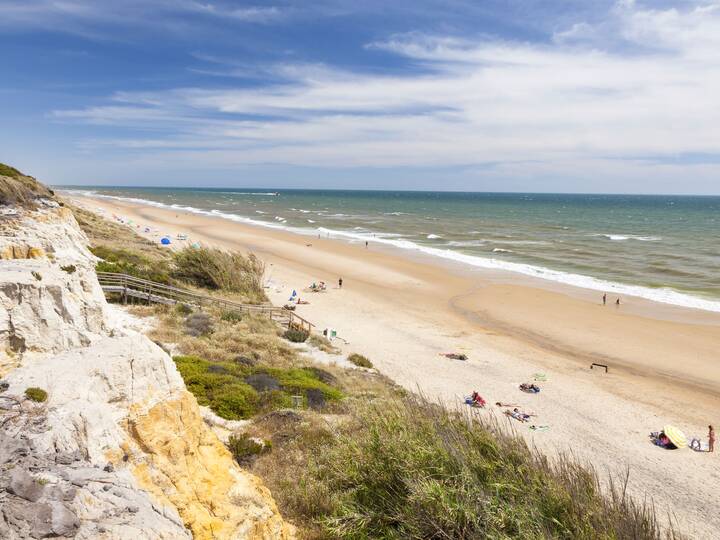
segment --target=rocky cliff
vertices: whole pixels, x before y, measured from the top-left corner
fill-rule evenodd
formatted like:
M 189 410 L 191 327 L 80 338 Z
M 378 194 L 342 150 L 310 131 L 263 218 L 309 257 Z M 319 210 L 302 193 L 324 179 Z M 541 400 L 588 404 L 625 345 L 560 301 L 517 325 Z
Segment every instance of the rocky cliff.
M 0 206 L 0 438 L 0 538 L 113 538 L 153 539 L 186 538 L 291 538 L 292 528 L 283 521 L 270 494 L 256 478 L 238 467 L 224 446 L 204 423 L 194 397 L 187 392 L 171 358 L 144 336 L 116 325 L 94 274 L 94 259 L 71 212 L 49 199 L 34 197 L 32 205 Z M 27 388 L 39 388 L 48 393 L 45 402 L 26 397 Z

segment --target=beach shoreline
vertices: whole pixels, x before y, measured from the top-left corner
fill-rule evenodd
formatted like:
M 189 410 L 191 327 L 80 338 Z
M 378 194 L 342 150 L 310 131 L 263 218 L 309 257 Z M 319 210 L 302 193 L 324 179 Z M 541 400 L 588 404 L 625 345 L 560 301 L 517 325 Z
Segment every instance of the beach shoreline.
M 620 305 L 601 306 L 600 293 L 552 284 L 541 284 L 529 277 L 475 269 L 434 261 L 430 257 L 400 254 L 391 249 L 297 235 L 284 231 L 123 201 L 83 197 L 67 195 L 79 205 L 110 218 L 117 214 L 142 225 L 167 233 L 186 233 L 193 242 L 252 251 L 267 262 L 268 295 L 277 306 L 286 302 L 292 288 L 311 303 L 297 311 L 321 328 L 334 328 L 350 343 L 342 349 L 367 354 L 381 371 L 409 389 L 418 389 L 430 397 L 454 403 L 475 389 L 492 401 L 514 401 L 536 410 L 542 423 L 551 424 L 551 430 L 540 435 L 521 433 L 544 451 L 567 451 L 569 442 L 580 458 L 607 469 L 626 464 L 635 472 L 630 488 L 635 495 L 653 495 L 662 506 L 674 507 L 684 528 L 703 534 L 720 522 L 701 518 L 719 510 L 707 478 L 716 476 L 712 468 L 715 455 L 662 452 L 647 443 L 647 432 L 662 428 L 663 423 L 676 423 L 693 434 L 706 427 L 720 404 L 720 368 L 714 358 L 720 347 L 720 314 L 672 306 L 624 296 Z M 520 395 L 516 387 L 540 370 L 550 377 L 539 397 Z M 329 282 L 331 290 L 320 295 L 301 291 L 313 281 Z M 667 485 L 671 474 L 684 475 L 683 496 Z M 449 361 L 439 354 L 450 351 L 468 354 L 468 362 Z M 609 365 L 609 374 L 588 369 L 591 360 Z M 339 276 L 344 280 L 342 290 L 336 285 Z

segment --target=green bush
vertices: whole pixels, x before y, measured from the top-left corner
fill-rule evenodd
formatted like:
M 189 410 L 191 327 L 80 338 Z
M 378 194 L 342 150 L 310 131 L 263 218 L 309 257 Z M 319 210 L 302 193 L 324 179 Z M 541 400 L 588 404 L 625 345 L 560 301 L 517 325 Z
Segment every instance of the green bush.
M 294 328 L 290 328 L 284 332 L 283 337 L 288 340 L 295 343 L 302 343 L 306 341 L 309 336 L 309 332 L 302 330 Z
M 261 444 L 246 434 L 232 435 L 228 438 L 227 446 L 236 461 L 240 464 L 245 466 L 252 462 L 256 457 L 271 450 L 272 444 L 270 441 L 263 441 Z
M 25 390 L 25 396 L 29 399 L 36 402 L 46 402 L 48 395 L 46 391 L 40 388 L 36 387 L 30 387 Z
M 365 368 L 373 368 L 373 364 L 369 359 L 362 355 L 355 353 L 348 356 L 348 361 L 349 361 L 357 366 Z
M 224 311 L 219 318 L 223 321 L 233 323 L 237 323 L 242 321 L 243 317 L 241 313 L 237 311 Z
M 311 368 L 294 368 L 286 369 L 247 365 L 235 362 L 211 362 L 201 358 L 192 356 L 175 356 L 174 360 L 178 369 L 182 376 L 189 391 L 194 394 L 200 404 L 208 406 L 221 417 L 232 420 L 249 418 L 260 412 L 290 407 L 292 395 L 303 395 L 306 401 L 316 404 L 342 399 L 343 395 L 339 390 L 320 380 L 317 373 Z
M 69 274 L 73 274 L 76 270 L 76 266 L 74 265 L 68 265 L 64 266 L 61 266 L 61 270 Z
M 192 307 L 187 304 L 181 303 L 177 303 L 175 306 L 175 311 L 179 314 L 185 316 L 190 315 L 193 311 Z
M 36 271 L 31 271 L 31 275 L 38 281 L 41 281 L 42 279 L 42 275 Z

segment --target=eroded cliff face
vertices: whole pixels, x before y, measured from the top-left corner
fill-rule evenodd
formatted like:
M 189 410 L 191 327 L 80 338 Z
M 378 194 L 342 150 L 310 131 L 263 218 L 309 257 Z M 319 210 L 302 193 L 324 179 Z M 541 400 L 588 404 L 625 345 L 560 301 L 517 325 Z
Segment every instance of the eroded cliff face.
M 197 538 L 292 538 L 292 528 L 283 521 L 270 494 L 257 478 L 239 468 L 223 445 L 203 421 L 195 398 L 187 392 L 171 358 L 143 335 L 115 326 L 94 272 L 94 257 L 86 248 L 87 241 L 69 211 L 55 206 L 0 216 L 0 384 L 0 538 L 131 538 L 136 539 Z M 37 403 L 23 396 L 28 387 L 39 387 L 48 392 L 47 402 Z

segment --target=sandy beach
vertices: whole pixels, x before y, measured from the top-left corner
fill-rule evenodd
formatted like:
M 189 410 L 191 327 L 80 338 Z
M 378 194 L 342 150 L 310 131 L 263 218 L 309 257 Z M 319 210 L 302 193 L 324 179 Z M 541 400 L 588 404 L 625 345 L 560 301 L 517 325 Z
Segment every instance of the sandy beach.
M 114 214 L 132 220 L 139 233 L 157 240 L 161 234 L 188 234 L 188 241 L 175 241 L 175 245 L 196 242 L 254 252 L 267 262 L 268 295 L 275 305 L 285 304 L 294 288 L 310 304 L 298 306 L 297 312 L 321 329 L 333 327 L 344 341 L 336 341 L 345 352 L 358 352 L 368 356 L 379 370 L 407 388 L 454 405 L 476 389 L 491 405 L 498 401 L 515 404 L 538 415 L 531 423 L 550 427 L 538 433 L 511 419 L 511 426 L 545 453 L 570 452 L 599 471 L 620 474 L 630 470 L 629 490 L 635 497 L 653 499 L 661 516 L 670 516 L 689 537 L 720 538 L 720 504 L 716 496 L 718 478 L 716 454 L 663 450 L 650 444 L 648 434 L 672 423 L 691 436 L 706 437 L 708 424 L 715 424 L 720 403 L 720 314 L 680 308 L 625 296 L 617 307 L 612 296 L 604 307 L 598 293 L 505 273 L 483 271 L 424 257 L 417 257 L 370 245 L 300 235 L 208 217 L 114 200 L 71 196 L 76 204 L 111 219 Z M 546 374 L 540 395 L 528 395 L 517 390 L 520 382 L 532 382 L 536 372 Z M 302 289 L 321 280 L 329 284 L 327 293 L 305 293 Z M 450 360 L 440 355 L 445 352 L 466 353 L 468 361 Z M 500 414 L 503 409 L 493 406 L 477 414 Z M 608 365 L 610 371 L 589 368 L 592 362 Z M 144 233 L 145 226 L 157 231 Z

